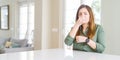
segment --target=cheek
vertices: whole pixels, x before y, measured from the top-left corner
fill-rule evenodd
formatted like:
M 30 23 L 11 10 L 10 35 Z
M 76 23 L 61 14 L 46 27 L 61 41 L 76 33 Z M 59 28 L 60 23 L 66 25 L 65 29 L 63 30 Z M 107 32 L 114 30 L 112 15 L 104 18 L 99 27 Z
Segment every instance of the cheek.
M 89 16 L 86 16 L 86 22 L 89 22 Z
M 89 16 L 87 19 L 87 22 L 89 22 Z

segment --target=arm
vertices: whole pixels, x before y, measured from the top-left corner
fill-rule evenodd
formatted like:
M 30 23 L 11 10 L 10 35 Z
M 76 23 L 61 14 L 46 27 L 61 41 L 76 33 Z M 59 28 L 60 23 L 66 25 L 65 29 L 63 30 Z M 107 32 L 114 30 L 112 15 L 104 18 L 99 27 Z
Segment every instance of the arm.
M 66 45 L 71 46 L 74 40 L 74 38 L 73 38 L 68 34 L 64 41 Z
M 97 39 L 95 43 L 93 40 L 91 40 L 87 43 L 95 52 L 102 53 L 104 51 L 105 47 L 104 32 L 103 29 L 100 25 L 98 32 Z M 89 50 L 89 49 L 88 48 L 88 50 Z
M 68 46 L 72 45 L 73 42 L 77 31 L 79 27 L 78 23 L 77 25 L 76 23 L 73 28 L 72 28 L 70 32 L 65 39 L 65 44 L 70 45 Z
M 69 35 L 73 38 L 75 38 L 75 36 L 79 28 L 84 22 L 84 20 L 81 20 L 84 18 L 80 17 L 79 18 L 71 30 Z
M 73 27 L 70 32 L 65 39 L 65 44 L 70 45 L 68 46 L 72 45 L 73 42 L 76 34 L 80 26 L 83 22 L 81 19 L 82 18 L 79 18 Z
M 75 36 L 78 30 L 80 25 L 79 24 L 75 24 L 73 28 L 71 30 L 69 34 L 72 38 L 75 38 Z
M 95 40 L 89 40 L 89 41 L 85 46 L 84 44 L 83 50 L 88 51 L 94 51 L 100 53 L 102 53 L 103 52 L 105 48 L 104 39 L 104 32 L 102 27 L 100 25 L 98 28 L 98 31 L 95 32 L 97 33 L 96 38 L 98 40 L 93 41 Z M 86 42 L 84 41 L 88 38 L 87 37 L 83 36 L 77 36 L 76 39 L 77 43 Z M 95 43 L 95 41 L 96 41 L 96 42 Z
M 89 42 L 87 43 L 91 48 L 95 50 L 96 48 L 96 44 L 93 40 L 89 40 Z
M 96 42 L 96 52 L 98 52 L 102 53 L 105 49 L 105 41 L 103 28 L 100 26 L 100 28 L 98 32 L 98 38 L 97 36 L 98 40 Z
M 76 40 L 78 44 L 79 43 L 86 42 L 87 37 L 83 36 L 76 36 Z M 88 45 L 93 49 L 95 50 L 96 48 L 96 43 L 92 40 L 89 39 L 89 42 L 86 44 Z

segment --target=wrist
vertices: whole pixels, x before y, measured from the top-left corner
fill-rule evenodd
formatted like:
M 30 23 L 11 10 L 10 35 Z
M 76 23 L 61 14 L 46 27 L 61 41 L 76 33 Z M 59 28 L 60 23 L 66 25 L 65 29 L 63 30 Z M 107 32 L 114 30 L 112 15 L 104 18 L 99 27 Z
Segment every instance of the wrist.
M 80 23 L 76 23 L 75 25 L 79 26 L 83 24 Z
M 90 39 L 88 37 L 85 41 L 86 44 L 89 43 Z
M 79 24 L 76 24 L 72 27 L 77 28 L 78 28 L 82 25 Z

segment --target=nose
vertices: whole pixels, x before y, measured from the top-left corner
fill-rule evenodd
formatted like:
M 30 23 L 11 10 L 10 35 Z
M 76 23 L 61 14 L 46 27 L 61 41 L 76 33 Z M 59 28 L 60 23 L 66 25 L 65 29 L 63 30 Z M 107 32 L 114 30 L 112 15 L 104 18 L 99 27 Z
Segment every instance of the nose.
M 83 18 L 85 18 L 85 15 L 83 14 L 80 16 Z

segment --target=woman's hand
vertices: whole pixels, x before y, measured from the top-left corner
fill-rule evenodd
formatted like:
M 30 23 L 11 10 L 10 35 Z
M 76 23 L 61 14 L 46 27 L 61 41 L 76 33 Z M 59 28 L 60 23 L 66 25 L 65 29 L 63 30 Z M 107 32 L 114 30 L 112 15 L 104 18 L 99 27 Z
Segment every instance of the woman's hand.
M 85 24 L 85 18 L 84 18 L 80 16 L 78 20 L 77 20 L 75 24 L 72 28 L 70 32 L 70 36 L 73 38 L 75 38 L 75 36 L 81 24 L 82 25 L 84 22 Z
M 88 38 L 87 37 L 83 36 L 76 36 L 76 42 L 79 43 L 86 42 L 84 41 Z
M 86 22 L 86 18 L 84 17 L 79 17 L 76 23 L 76 24 L 80 26 L 81 25 L 85 23 Z

